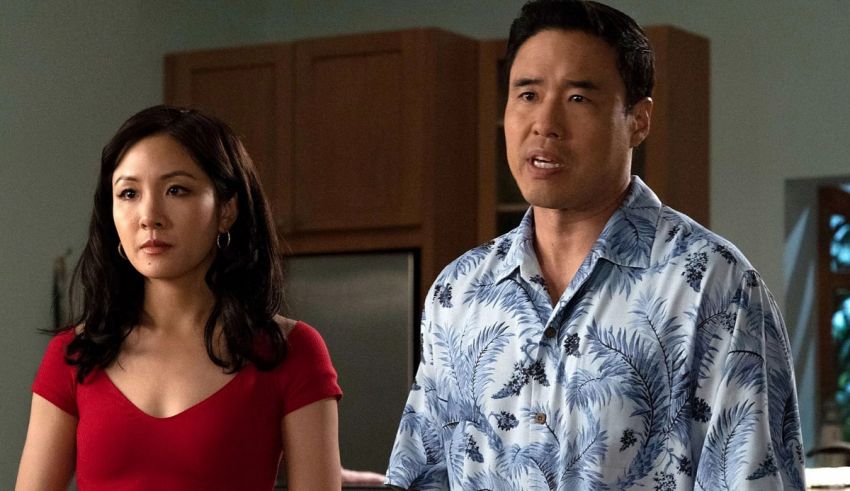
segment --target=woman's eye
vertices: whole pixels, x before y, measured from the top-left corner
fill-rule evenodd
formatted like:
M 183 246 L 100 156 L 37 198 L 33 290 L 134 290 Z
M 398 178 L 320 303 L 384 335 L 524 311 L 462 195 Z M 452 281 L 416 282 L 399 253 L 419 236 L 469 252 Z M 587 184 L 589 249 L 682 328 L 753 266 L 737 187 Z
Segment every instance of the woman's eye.
M 167 189 L 167 193 L 168 195 L 177 196 L 183 195 L 189 192 L 186 188 L 182 186 L 173 185 L 175 186 L 171 186 Z
M 126 200 L 134 198 L 136 195 L 136 191 L 131 189 L 124 189 L 118 193 L 118 198 L 120 199 L 124 199 Z

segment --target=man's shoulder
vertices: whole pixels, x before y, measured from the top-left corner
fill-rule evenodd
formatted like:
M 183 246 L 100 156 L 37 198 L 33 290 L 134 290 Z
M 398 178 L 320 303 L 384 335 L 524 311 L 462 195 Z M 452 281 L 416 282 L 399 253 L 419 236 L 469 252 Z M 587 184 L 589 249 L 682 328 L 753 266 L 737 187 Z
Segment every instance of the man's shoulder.
M 725 263 L 729 265 L 735 265 L 745 270 L 752 270 L 753 266 L 743 253 L 729 240 L 692 219 L 687 215 L 664 205 L 661 212 L 656 235 L 656 241 L 661 244 L 661 249 L 668 254 L 673 250 L 686 255 L 705 254 L 709 263 L 714 262 Z
M 515 248 L 514 243 L 518 240 L 519 229 L 514 229 L 502 235 L 470 249 L 458 257 L 446 266 L 438 276 L 436 284 L 463 281 L 474 281 L 494 275 L 514 261 Z

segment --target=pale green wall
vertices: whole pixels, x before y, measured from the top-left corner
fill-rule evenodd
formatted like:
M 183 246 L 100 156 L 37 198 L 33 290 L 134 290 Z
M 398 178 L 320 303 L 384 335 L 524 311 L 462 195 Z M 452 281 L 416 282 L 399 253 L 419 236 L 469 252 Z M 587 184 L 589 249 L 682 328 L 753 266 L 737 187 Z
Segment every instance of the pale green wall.
M 32 378 L 48 338 L 35 332 L 50 325 L 51 268 L 54 259 L 70 247 L 77 256 L 84 241 L 100 149 L 122 121 L 139 109 L 162 101 L 162 54 L 171 50 L 256 42 L 259 16 L 245 15 L 229 7 L 237 2 L 195 2 L 199 5 L 227 5 L 229 9 L 194 10 L 186 1 L 181 8 L 165 7 L 171 2 L 131 1 L 52 2 L 0 0 L 0 315 L 3 338 L 0 351 L 0 489 L 12 489 L 26 428 Z
M 134 111 L 161 101 L 162 54 L 172 51 L 295 39 L 333 34 L 423 26 L 440 27 L 477 38 L 502 38 L 521 1 L 394 0 L 304 1 L 257 0 L 240 2 L 195 0 L 182 2 L 133 0 L 77 2 L 26 0 L 1 0 L 0 5 L 0 313 L 4 341 L 0 349 L 0 489 L 11 489 L 25 431 L 31 379 L 47 339 L 34 332 L 49 324 L 51 266 L 54 257 L 71 247 L 77 254 L 84 239 L 99 150 L 119 123 Z M 642 24 L 673 24 L 709 37 L 712 51 L 711 108 L 711 207 L 713 228 L 737 244 L 759 269 L 782 303 L 787 281 L 783 274 L 784 228 L 784 183 L 786 179 L 850 174 L 844 145 L 850 140 L 850 126 L 844 122 L 850 109 L 845 81 L 850 80 L 849 30 L 850 2 L 834 0 L 770 0 L 748 1 L 614 0 L 611 4 L 632 14 Z M 813 382 L 800 389 L 806 436 L 811 442 Z M 796 356 L 802 361 L 813 357 L 812 334 L 791 332 Z M 798 378 L 810 381 L 809 364 L 797 364 Z

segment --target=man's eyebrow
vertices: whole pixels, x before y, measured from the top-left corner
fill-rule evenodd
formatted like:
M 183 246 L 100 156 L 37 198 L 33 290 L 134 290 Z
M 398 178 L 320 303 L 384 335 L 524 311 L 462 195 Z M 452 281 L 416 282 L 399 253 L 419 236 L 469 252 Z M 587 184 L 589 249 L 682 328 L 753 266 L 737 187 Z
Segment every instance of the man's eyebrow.
M 542 83 L 542 79 L 538 78 L 519 78 L 514 81 L 511 85 L 515 88 L 525 87 L 532 85 L 538 85 Z
M 588 90 L 598 90 L 600 89 L 599 85 L 589 80 L 567 80 L 563 85 L 568 88 L 578 88 Z
M 588 90 L 599 90 L 600 88 L 598 84 L 589 80 L 567 80 L 562 85 L 567 88 L 576 88 Z M 536 85 L 539 85 L 543 83 L 543 79 L 539 78 L 518 78 L 511 84 L 513 88 L 519 88 Z

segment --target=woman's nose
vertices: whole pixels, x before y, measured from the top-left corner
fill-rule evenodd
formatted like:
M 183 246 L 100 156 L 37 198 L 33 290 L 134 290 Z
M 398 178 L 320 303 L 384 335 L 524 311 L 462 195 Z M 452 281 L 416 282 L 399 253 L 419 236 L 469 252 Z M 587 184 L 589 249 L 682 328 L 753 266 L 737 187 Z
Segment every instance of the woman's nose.
M 159 229 L 164 227 L 164 217 L 162 216 L 161 205 L 157 199 L 148 199 L 144 201 L 142 213 L 140 217 L 140 226 L 144 229 Z

